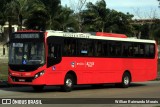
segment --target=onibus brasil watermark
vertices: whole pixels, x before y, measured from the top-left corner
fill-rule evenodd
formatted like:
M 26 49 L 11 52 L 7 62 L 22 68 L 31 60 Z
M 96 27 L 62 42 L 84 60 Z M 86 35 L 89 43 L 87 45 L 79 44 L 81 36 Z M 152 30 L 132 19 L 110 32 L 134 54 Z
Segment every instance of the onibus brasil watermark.
M 18 105 L 23 104 L 21 105 L 26 104 L 160 104 L 160 98 L 0 98 L 0 104 L 20 104 Z
M 2 99 L 2 103 L 0 104 L 23 104 L 21 105 L 26 104 L 42 104 L 42 100 L 30 99 Z

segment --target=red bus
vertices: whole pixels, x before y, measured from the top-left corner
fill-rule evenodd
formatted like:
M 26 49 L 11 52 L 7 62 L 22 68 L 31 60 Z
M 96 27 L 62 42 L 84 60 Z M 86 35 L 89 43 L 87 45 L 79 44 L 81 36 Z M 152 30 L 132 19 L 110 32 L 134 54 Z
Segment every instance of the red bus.
M 9 48 L 9 71 L 8 82 L 11 84 L 27 85 L 31 85 L 36 90 L 41 90 L 45 86 L 50 86 L 54 85 L 57 86 L 61 86 L 64 91 L 71 91 L 74 85 L 83 84 L 91 84 L 95 85 L 97 84 L 114 83 L 118 86 L 124 87 L 125 88 L 129 87 L 131 82 L 137 82 L 151 80 L 155 79 L 157 75 L 157 46 L 155 40 L 146 40 L 126 38 L 124 36 L 120 37 L 119 35 L 116 39 L 116 35 L 112 34 L 112 37 L 106 37 L 107 33 L 105 36 L 100 36 L 92 35 L 88 33 L 72 33 L 52 31 L 48 31 L 44 32 L 40 31 L 21 31 L 13 33 L 10 39 Z

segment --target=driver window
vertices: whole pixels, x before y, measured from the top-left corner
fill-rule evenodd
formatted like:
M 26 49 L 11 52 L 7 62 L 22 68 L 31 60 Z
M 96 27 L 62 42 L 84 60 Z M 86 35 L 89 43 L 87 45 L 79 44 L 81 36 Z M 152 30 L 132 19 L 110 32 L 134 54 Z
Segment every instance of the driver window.
M 57 44 L 53 44 L 52 43 L 48 44 L 48 56 L 47 61 L 48 59 L 47 63 L 47 67 L 54 66 L 52 65 L 57 64 L 61 62 L 61 46 Z
M 50 56 L 53 57 L 54 57 L 55 47 L 53 46 L 52 45 L 51 50 Z
M 52 58 L 56 58 L 60 57 L 61 53 L 60 49 L 60 45 L 50 44 L 49 43 L 48 50 L 48 56 Z

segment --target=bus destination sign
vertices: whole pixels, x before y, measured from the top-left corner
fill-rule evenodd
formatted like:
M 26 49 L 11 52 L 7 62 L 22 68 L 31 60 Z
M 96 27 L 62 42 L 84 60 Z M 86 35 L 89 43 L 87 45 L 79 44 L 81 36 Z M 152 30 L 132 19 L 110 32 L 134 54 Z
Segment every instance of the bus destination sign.
M 22 34 L 18 33 L 16 34 L 14 34 L 13 37 L 15 39 L 39 39 L 40 37 L 41 36 L 37 33 L 20 33 Z

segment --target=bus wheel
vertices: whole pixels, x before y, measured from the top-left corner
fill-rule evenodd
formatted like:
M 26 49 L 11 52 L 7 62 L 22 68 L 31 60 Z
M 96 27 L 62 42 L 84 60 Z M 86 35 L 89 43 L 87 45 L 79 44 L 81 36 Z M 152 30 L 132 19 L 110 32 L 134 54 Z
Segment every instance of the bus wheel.
M 39 92 L 43 91 L 44 86 L 42 85 L 38 85 L 36 86 L 32 86 L 34 90 L 35 91 Z
M 129 73 L 127 72 L 123 74 L 122 81 L 121 86 L 122 84 L 122 88 L 128 88 L 130 84 L 131 80 L 131 77 Z
M 61 87 L 62 91 L 66 92 L 70 92 L 73 88 L 74 80 L 72 75 L 71 74 L 67 74 L 64 81 L 64 85 Z
M 131 77 L 129 73 L 127 72 L 126 72 L 123 74 L 122 81 L 121 83 L 116 83 L 115 85 L 116 87 L 127 88 L 129 87 L 131 81 Z

